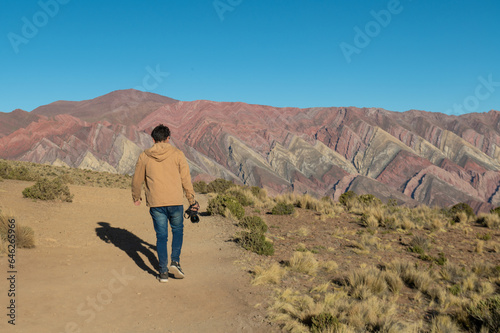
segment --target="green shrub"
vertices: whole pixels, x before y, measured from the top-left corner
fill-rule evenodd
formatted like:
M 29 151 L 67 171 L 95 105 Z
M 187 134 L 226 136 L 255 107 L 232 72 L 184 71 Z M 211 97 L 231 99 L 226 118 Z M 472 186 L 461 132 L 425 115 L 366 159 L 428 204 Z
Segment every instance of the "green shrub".
M 398 201 L 396 199 L 392 198 L 388 200 L 387 205 L 389 207 L 397 207 L 398 205 Z
M 68 184 L 74 184 L 75 182 L 75 181 L 71 175 L 64 173 L 66 174 L 64 174 L 58 177 L 65 183 Z
M 335 318 L 332 314 L 327 312 L 324 312 L 319 314 L 312 317 L 311 320 L 311 332 L 316 333 L 335 331 L 336 331 L 339 326 L 339 322 L 337 318 Z
M 456 216 L 458 212 L 464 212 L 466 213 L 468 217 L 475 217 L 475 214 L 472 208 L 466 203 L 459 203 L 451 207 L 449 211 L 452 216 Z
M 272 209 L 271 213 L 274 215 L 289 215 L 293 214 L 295 210 L 293 204 L 288 204 L 284 202 L 278 202 Z
M 429 241 L 425 236 L 415 236 L 410 242 L 409 251 L 414 253 L 423 254 L 427 251 L 428 251 L 430 246 Z
M 496 215 L 500 216 L 500 206 L 499 206 L 495 208 L 490 210 L 490 213 L 493 214 L 498 214 Z
M 352 199 L 353 199 L 357 197 L 357 195 L 355 192 L 351 191 L 348 191 L 344 193 L 339 197 L 339 201 L 342 205 L 347 206 L 347 203 Z
M 434 258 L 434 260 L 438 265 L 443 266 L 447 263 L 447 260 L 444 254 L 444 253 L 440 252 L 442 253 L 439 253 L 439 257 L 438 258 Z
M 198 182 L 193 183 L 193 187 L 195 192 L 202 194 L 204 194 L 208 193 L 208 186 L 206 182 L 202 181 L 198 181 Z
M 207 188 L 208 192 L 221 194 L 234 185 L 231 181 L 219 178 L 214 180 L 208 184 Z
M 380 199 L 375 196 L 371 194 L 364 194 L 357 197 L 357 200 L 361 203 L 368 206 L 372 206 L 381 205 L 382 203 Z
M 274 255 L 274 248 L 273 243 L 266 240 L 264 234 L 260 232 L 256 231 L 243 231 L 237 240 L 237 242 L 245 249 L 251 251 L 260 255 Z
M 468 324 L 469 328 L 475 328 L 478 333 L 482 327 L 487 327 L 490 332 L 500 332 L 500 295 L 496 295 L 484 300 L 480 301 L 475 304 L 471 303 L 466 308 L 466 312 L 468 316 Z
M 6 179 L 22 180 L 29 181 L 35 180 L 37 177 L 35 174 L 34 176 L 27 167 L 23 165 L 13 167 L 5 161 L 0 161 L 0 177 Z
M 461 294 L 462 292 L 462 287 L 461 289 L 460 285 L 456 284 L 454 285 L 450 287 L 449 286 L 449 291 L 452 295 L 457 296 Z
M 0 161 L 0 177 L 7 179 L 11 169 L 10 165 L 5 161 Z
M 216 198 L 209 200 L 208 205 L 207 212 L 211 215 L 221 215 L 226 217 L 233 216 L 239 220 L 243 217 L 245 213 L 244 209 L 240 203 L 232 196 L 218 194 Z
M 225 192 L 229 195 L 233 197 L 243 206 L 249 206 L 254 205 L 255 202 L 241 191 L 240 189 L 236 188 L 235 188 Z
M 258 216 L 246 216 L 240 221 L 239 225 L 252 231 L 255 231 L 263 233 L 267 232 L 268 228 L 265 222 Z
M 25 188 L 22 193 L 24 197 L 28 198 L 44 200 L 59 200 L 67 202 L 72 202 L 73 197 L 70 193 L 68 186 L 64 184 L 62 180 L 58 178 L 51 180 L 45 179 L 38 180 L 33 186 Z
M 263 194 L 263 189 L 259 187 L 255 186 L 252 186 L 250 189 L 252 193 L 255 197 L 260 198 L 264 193 Z

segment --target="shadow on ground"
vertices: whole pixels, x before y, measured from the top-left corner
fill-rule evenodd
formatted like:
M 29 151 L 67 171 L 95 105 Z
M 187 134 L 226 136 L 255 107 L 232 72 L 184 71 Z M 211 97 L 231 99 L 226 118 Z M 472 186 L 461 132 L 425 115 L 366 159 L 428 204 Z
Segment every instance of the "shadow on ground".
M 97 222 L 100 226 L 95 229 L 97 236 L 106 243 L 110 243 L 122 250 L 136 263 L 138 267 L 156 277 L 159 267 L 159 263 L 155 255 L 151 250 L 156 251 L 156 246 L 152 245 L 138 237 L 129 231 L 125 229 L 113 227 L 107 222 Z M 153 269 L 144 262 L 139 253 L 141 253 L 147 257 L 149 262 Z

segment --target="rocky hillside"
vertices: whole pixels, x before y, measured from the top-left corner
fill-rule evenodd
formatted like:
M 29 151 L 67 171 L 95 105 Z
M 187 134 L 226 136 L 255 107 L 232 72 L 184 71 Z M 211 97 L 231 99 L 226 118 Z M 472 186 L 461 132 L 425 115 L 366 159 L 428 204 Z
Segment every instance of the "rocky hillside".
M 401 113 L 372 108 L 337 107 L 301 109 L 206 101 L 182 102 L 158 95 L 130 90 L 112 92 L 92 100 L 79 102 L 56 102 L 36 109 L 30 113 L 20 110 L 0 115 L 0 158 L 14 159 L 131 174 L 138 154 L 152 144 L 149 133 L 159 122 L 171 127 L 173 143 L 184 151 L 189 160 L 193 176 L 198 178 L 221 177 L 251 185 L 264 186 L 272 192 L 294 191 L 337 197 L 348 189 L 360 193 L 372 193 L 384 199 L 392 198 L 411 205 L 422 204 L 447 206 L 460 202 L 467 202 L 478 211 L 500 205 L 500 111 L 453 116 L 413 110 Z

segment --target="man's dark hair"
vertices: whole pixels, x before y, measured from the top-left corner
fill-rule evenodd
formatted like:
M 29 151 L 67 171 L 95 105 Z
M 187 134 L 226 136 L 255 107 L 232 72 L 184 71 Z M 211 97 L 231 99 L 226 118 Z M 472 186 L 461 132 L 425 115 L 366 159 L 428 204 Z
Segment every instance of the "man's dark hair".
M 155 142 L 159 142 L 164 141 L 170 136 L 170 131 L 168 127 L 163 125 L 162 123 L 154 128 L 151 134 L 152 137 Z

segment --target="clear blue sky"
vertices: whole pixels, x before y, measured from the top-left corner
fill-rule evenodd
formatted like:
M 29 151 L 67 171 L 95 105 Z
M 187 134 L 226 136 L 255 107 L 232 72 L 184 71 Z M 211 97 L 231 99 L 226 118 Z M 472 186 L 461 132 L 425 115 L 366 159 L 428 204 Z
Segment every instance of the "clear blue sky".
M 0 1 L 0 111 L 7 112 L 20 108 L 28 111 L 57 100 L 79 100 L 90 99 L 116 90 L 136 87 L 180 100 L 240 101 L 255 104 L 302 107 L 337 106 L 378 107 L 396 111 L 415 109 L 453 114 L 500 110 L 500 31 L 498 24 L 500 13 L 500 1 L 435 0 L 219 0 L 170 1 L 84 0 Z M 391 16 L 381 14 L 379 24 L 371 12 L 379 13 L 383 10 Z M 156 79 L 148 73 L 158 68 L 160 72 Z M 356 27 L 370 38 L 357 37 Z

